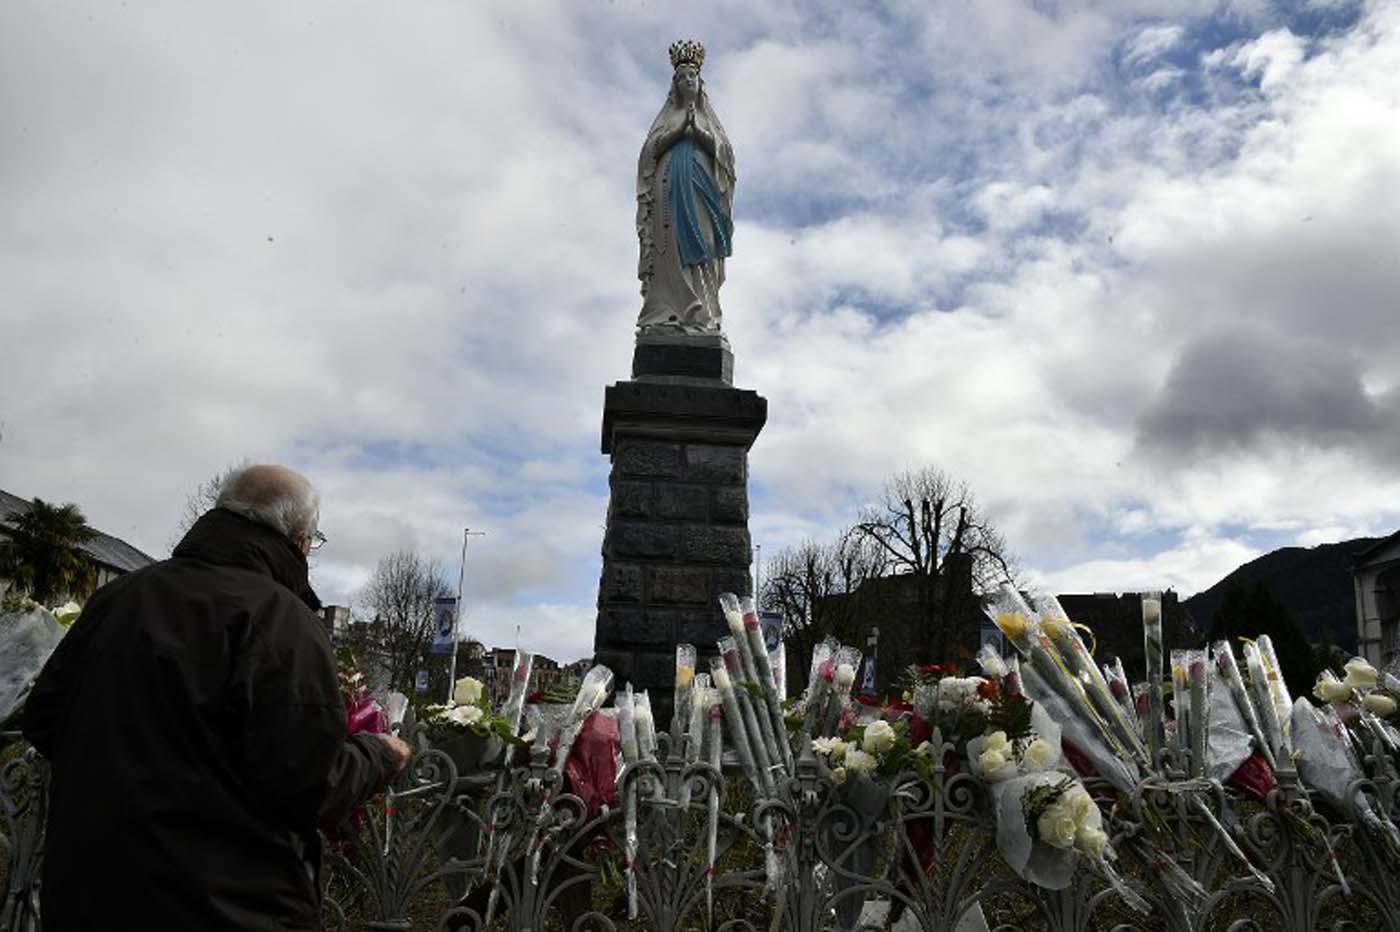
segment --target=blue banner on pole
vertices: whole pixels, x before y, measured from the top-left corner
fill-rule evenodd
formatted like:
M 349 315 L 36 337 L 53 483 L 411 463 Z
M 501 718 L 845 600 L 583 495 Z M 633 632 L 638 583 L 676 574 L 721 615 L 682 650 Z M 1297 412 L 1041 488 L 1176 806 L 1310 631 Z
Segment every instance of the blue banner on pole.
M 457 616 L 457 601 L 455 597 L 442 597 L 435 600 L 434 609 L 434 635 L 431 647 L 431 653 L 439 655 L 448 655 L 452 653 L 455 639 Z

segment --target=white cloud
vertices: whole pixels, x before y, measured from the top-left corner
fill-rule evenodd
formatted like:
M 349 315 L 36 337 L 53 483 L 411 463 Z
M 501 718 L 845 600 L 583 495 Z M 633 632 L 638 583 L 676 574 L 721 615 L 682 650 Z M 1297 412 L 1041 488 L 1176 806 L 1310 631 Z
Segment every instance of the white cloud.
M 1141 67 L 1177 47 L 1185 37 L 1185 29 L 1179 24 L 1161 24 L 1145 28 L 1129 41 L 1123 50 L 1123 59 L 1126 64 Z

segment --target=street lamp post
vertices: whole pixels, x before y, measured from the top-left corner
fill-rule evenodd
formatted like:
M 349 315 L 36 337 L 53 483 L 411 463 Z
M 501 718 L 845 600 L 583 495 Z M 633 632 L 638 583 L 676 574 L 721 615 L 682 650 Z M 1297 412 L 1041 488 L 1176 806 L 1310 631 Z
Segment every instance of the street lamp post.
M 462 615 L 464 573 L 468 542 L 471 536 L 485 536 L 485 532 L 473 532 L 468 528 L 464 528 L 464 532 L 459 572 L 459 582 L 457 594 L 456 611 L 453 626 L 453 636 L 450 651 L 449 679 L 447 686 L 447 702 L 451 701 L 454 693 L 460 633 L 460 623 Z

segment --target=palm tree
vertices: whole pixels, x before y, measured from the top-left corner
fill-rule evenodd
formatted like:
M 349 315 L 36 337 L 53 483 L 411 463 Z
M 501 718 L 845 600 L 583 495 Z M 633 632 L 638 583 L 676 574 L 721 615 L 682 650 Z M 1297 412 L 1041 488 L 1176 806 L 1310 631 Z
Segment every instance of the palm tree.
M 0 576 L 10 579 L 19 588 L 26 590 L 34 600 L 46 605 L 65 595 L 83 598 L 93 590 L 96 580 L 96 569 L 80 546 L 96 535 L 77 505 L 72 503 L 56 506 L 36 498 L 27 512 L 12 516 L 4 537 L 0 537 Z

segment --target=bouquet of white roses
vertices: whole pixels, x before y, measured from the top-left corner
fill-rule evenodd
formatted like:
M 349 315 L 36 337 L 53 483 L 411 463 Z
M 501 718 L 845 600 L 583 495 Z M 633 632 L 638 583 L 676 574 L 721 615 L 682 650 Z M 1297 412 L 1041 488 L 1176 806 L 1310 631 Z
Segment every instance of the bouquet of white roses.
M 431 732 L 438 736 L 440 740 L 473 733 L 479 738 L 498 738 L 505 742 L 521 743 L 515 734 L 518 723 L 513 726 L 509 718 L 493 711 L 482 681 L 468 675 L 456 681 L 451 699 L 447 703 L 430 705 L 425 708 L 425 720 Z
M 1068 887 L 1078 860 L 1085 859 L 1103 874 L 1130 906 L 1146 913 L 1146 903 L 1122 881 L 1110 863 L 1115 856 L 1103 825 L 1102 812 L 1077 777 L 1073 776 L 1062 755 L 1060 727 L 1042 706 L 998 684 L 990 703 L 987 732 L 967 742 L 967 760 L 970 771 L 987 785 L 997 822 L 997 845 L 1005 861 L 1021 878 L 1051 890 Z M 984 662 L 990 672 L 1006 665 Z

